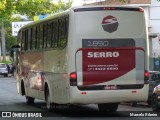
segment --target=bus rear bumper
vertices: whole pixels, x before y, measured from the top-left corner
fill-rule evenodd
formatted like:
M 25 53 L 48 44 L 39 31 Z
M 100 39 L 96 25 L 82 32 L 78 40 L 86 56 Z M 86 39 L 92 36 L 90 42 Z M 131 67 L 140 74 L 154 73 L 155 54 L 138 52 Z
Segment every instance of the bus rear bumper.
M 148 97 L 148 88 L 149 88 L 147 84 L 141 89 L 137 89 L 123 90 L 105 90 L 93 91 L 95 90 L 89 91 L 81 91 L 75 87 L 71 87 L 70 96 L 70 103 L 73 104 L 90 104 L 107 103 L 120 103 L 124 102 L 143 101 L 147 101 Z

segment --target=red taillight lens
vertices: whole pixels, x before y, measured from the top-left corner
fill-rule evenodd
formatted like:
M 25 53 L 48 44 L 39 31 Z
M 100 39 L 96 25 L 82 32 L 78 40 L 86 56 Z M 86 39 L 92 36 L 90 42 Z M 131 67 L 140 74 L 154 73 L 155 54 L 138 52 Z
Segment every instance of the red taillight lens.
M 149 72 L 147 71 L 145 71 L 144 76 L 144 83 L 147 84 L 148 84 L 149 76 Z
M 76 79 L 76 73 L 74 72 L 73 71 L 70 75 L 70 79 Z
M 149 72 L 147 71 L 145 71 L 145 77 L 149 77 Z
M 76 86 L 77 84 L 77 76 L 76 72 L 72 72 L 71 74 L 70 72 L 70 85 L 72 86 Z

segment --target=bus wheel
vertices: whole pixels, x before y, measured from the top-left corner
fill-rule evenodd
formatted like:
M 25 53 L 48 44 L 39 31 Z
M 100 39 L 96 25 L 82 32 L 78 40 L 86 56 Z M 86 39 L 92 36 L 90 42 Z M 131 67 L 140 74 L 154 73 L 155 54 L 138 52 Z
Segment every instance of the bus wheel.
M 52 110 L 53 106 L 52 107 L 51 99 L 49 91 L 49 88 L 47 86 L 46 90 L 45 95 L 46 93 L 45 97 L 46 95 L 46 106 L 48 110 Z
M 34 104 L 34 101 L 35 99 L 31 97 L 26 96 L 26 103 L 32 105 L 30 104 Z
M 151 105 L 151 100 L 147 100 L 147 103 L 150 107 Z
M 132 107 L 136 107 L 137 106 L 137 102 L 132 102 L 131 105 Z
M 118 108 L 118 103 L 107 103 L 103 104 L 98 104 L 98 107 L 100 111 L 102 111 L 115 112 Z

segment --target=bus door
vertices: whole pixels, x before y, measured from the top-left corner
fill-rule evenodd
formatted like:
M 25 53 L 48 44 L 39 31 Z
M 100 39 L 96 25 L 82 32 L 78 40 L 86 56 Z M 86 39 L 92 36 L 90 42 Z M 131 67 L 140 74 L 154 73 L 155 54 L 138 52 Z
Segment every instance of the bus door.
M 116 48 L 81 48 L 77 50 L 75 60 L 76 58 L 76 63 L 77 81 L 77 85 L 80 90 L 103 90 L 124 89 L 140 89 L 144 86 L 144 82 L 145 66 L 144 68 L 145 63 L 144 56 L 145 54 L 143 49 L 142 48 L 132 47 L 126 47 L 120 48 L 122 47 Z

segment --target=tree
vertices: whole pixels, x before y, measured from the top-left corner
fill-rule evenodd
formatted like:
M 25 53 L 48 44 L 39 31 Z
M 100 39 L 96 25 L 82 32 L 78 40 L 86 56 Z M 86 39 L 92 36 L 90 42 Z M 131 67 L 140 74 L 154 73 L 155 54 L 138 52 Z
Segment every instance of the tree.
M 43 14 L 49 13 L 48 14 L 54 13 L 58 11 L 63 7 L 64 10 L 64 6 L 66 7 L 65 9 L 69 7 L 70 7 L 71 4 L 66 4 L 69 6 L 64 5 L 62 1 L 58 2 L 58 5 L 50 1 L 52 0 L 0 0 L 0 20 L 1 36 L 2 52 L 3 56 L 3 60 L 6 60 L 6 54 L 5 33 L 5 29 L 4 24 L 5 26 L 6 21 L 11 21 L 11 18 L 13 14 L 15 14 L 20 13 L 20 14 L 29 16 L 32 20 L 33 18 L 33 16 L 40 13 Z M 6 35 L 11 37 L 7 37 L 7 39 L 10 38 L 12 38 L 13 41 L 16 38 L 9 36 L 11 35 Z M 8 43 L 7 44 L 8 46 Z
M 13 55 L 11 55 L 11 52 L 12 46 L 16 44 L 17 43 L 16 39 L 18 38 L 14 36 L 12 36 L 12 30 L 11 26 L 12 22 L 10 21 L 6 22 L 5 22 L 4 28 L 5 26 L 5 32 L 6 46 L 6 51 L 7 51 L 9 55 L 13 57 Z M 21 19 L 22 18 L 18 18 L 14 19 L 14 21 L 20 21 Z
M 31 18 L 34 18 L 32 17 L 38 14 L 47 14 L 45 13 L 52 14 L 57 12 L 61 9 L 69 9 L 67 8 L 71 7 L 72 0 L 69 0 L 69 2 L 65 4 L 65 3 L 60 0 L 59 1 L 56 5 L 53 1 L 52 3 L 51 0 L 19 0 L 15 3 L 16 5 L 16 11 L 21 14 L 23 15 L 25 14 Z
M 129 0 L 127 0 L 118 0 L 121 2 L 125 2 Z M 156 0 L 159 2 L 160 2 L 160 0 Z
M 66 3 L 64 3 L 60 0 L 59 2 L 61 3 L 59 3 L 61 7 L 61 10 L 65 10 L 71 7 L 73 2 L 73 0 L 68 0 L 68 2 Z
M 13 1 L 15 0 L 1 0 L 0 5 L 0 20 L 1 34 L 1 40 L 2 46 L 1 44 L 2 48 L 3 56 L 3 60 L 6 60 L 6 56 L 5 45 L 5 31 L 4 26 L 5 22 L 10 20 L 11 16 L 14 11 L 14 7 L 15 8 L 13 4 Z

